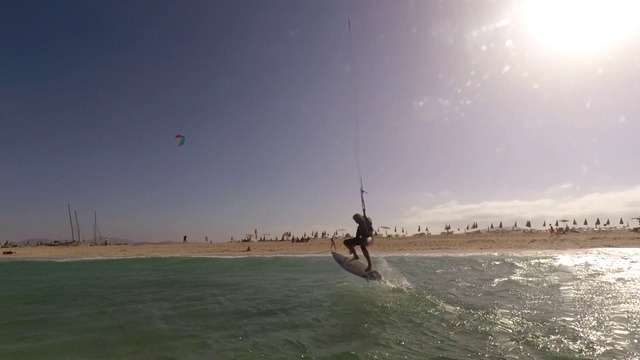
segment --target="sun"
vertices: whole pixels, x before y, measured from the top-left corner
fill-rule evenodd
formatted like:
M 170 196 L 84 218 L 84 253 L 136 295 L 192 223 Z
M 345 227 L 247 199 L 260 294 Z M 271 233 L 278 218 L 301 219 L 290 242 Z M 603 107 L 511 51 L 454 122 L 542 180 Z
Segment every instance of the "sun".
M 531 0 L 526 2 L 523 11 L 528 30 L 536 42 L 554 52 L 570 55 L 583 55 L 596 53 L 608 50 L 622 45 L 640 27 L 640 0 Z

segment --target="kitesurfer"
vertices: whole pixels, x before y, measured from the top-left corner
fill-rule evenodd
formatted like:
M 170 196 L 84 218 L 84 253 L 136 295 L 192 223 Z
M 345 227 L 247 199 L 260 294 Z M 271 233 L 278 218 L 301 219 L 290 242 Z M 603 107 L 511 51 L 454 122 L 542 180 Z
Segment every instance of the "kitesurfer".
M 367 247 L 369 245 L 373 242 L 372 237 L 373 233 L 371 223 L 371 221 L 360 214 L 358 212 L 352 216 L 354 220 L 358 225 L 355 238 L 347 239 L 342 243 L 349 249 L 349 253 L 353 255 L 353 260 L 358 260 L 359 258 L 355 249 L 355 246 L 359 245 L 367 261 L 367 267 L 365 271 L 368 272 L 372 270 L 372 265 L 369 253 Z

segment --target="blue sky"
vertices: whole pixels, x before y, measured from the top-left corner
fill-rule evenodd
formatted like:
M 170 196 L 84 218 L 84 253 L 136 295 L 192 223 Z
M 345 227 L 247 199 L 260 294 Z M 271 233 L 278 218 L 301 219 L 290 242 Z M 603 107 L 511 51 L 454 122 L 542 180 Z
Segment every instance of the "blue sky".
M 563 10 L 574 16 L 558 16 L 566 22 L 587 12 L 589 27 L 580 32 L 565 32 L 582 25 L 562 22 L 552 27 L 524 2 L 402 1 L 258 1 L 63 1 L 5 1 L 0 6 L 0 123 L 3 129 L 0 224 L 3 240 L 70 237 L 66 203 L 76 209 L 86 239 L 92 238 L 93 212 L 97 210 L 102 234 L 143 241 L 180 240 L 185 233 L 196 242 L 207 236 L 220 242 L 258 230 L 272 236 L 355 227 L 350 215 L 360 210 L 359 181 L 353 152 L 358 143 L 368 212 L 377 226 L 405 227 L 413 233 L 419 224 L 439 233 L 446 224 L 461 228 L 476 221 L 481 226 L 532 220 L 535 226 L 561 218 L 616 219 L 640 216 L 640 186 L 635 165 L 640 129 L 640 46 L 637 19 L 625 19 L 623 2 L 589 12 L 576 6 Z M 599 36 L 616 24 L 629 22 L 616 33 Z M 175 134 L 185 134 L 186 144 L 177 148 Z

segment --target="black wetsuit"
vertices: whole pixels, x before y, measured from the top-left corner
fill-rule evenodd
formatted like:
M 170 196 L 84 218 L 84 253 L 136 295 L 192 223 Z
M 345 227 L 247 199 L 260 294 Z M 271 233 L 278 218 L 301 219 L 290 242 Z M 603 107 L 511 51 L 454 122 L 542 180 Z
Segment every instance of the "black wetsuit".
M 366 224 L 359 224 L 357 228 L 356 234 L 355 238 L 344 240 L 343 244 L 346 246 L 357 246 L 355 245 L 363 246 L 367 246 L 368 244 L 367 240 L 371 235 Z

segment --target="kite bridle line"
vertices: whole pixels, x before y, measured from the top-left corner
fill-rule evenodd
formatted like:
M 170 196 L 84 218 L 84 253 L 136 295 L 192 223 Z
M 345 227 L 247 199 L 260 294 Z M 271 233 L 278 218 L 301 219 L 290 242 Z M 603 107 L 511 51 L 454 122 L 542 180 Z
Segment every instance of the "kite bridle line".
M 366 218 L 366 208 L 365 204 L 364 195 L 366 192 L 363 188 L 363 183 L 360 162 L 359 149 L 360 151 L 359 142 L 359 115 L 357 90 L 356 86 L 355 75 L 355 71 L 353 50 L 351 30 L 350 17 L 348 17 L 349 40 L 350 50 L 351 72 L 353 87 L 354 108 L 355 114 L 355 120 L 356 134 L 355 141 L 354 154 L 358 176 L 360 181 L 360 193 L 363 216 Z
M 361 182 L 360 193 L 361 199 L 361 203 L 362 207 L 363 215 L 366 219 L 367 215 L 366 214 L 366 209 L 365 205 L 364 194 L 367 192 L 363 190 L 362 184 L 362 180 Z

